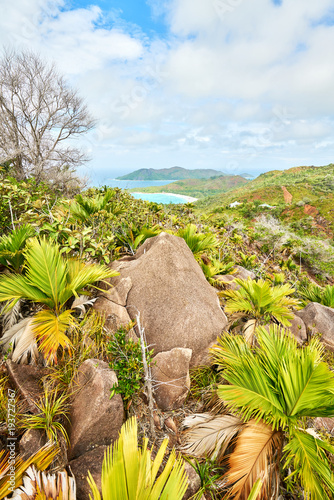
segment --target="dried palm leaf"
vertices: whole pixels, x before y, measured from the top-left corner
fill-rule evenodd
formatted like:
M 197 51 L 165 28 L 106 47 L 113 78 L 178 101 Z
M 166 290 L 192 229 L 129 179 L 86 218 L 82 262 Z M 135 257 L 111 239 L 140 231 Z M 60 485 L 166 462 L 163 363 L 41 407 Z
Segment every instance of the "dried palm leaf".
M 247 342 L 251 344 L 253 344 L 253 341 L 256 328 L 257 324 L 257 321 L 254 319 L 249 319 L 245 324 L 243 328 L 243 333 Z
M 12 344 L 12 360 L 15 362 L 27 363 L 29 359 L 33 359 L 36 364 L 38 357 L 38 350 L 36 342 L 35 335 L 32 324 L 33 317 L 29 317 L 22 320 L 7 330 L 3 337 L 1 338 L 0 343 L 5 351 L 9 350 L 9 349 Z
M 76 297 L 72 304 L 71 308 L 80 310 L 80 317 L 84 315 L 86 312 L 89 306 L 92 306 L 96 300 L 96 298 L 89 299 L 84 295 L 79 295 L 81 296 Z
M 182 449 L 187 453 L 199 457 L 205 457 L 209 456 L 213 459 L 222 460 L 223 456 L 231 441 L 235 436 L 243 428 L 244 424 L 237 416 L 227 414 L 225 415 L 212 416 L 212 414 L 207 413 L 203 413 L 187 417 L 184 421 L 184 426 L 190 429 L 184 432 L 185 439 L 185 443 Z
M 9 310 L 3 315 L 3 321 L 2 319 L 4 333 L 5 332 L 17 324 L 22 317 L 21 312 L 21 305 L 22 301 L 18 299 L 18 302 Z M 2 310 L 6 310 L 6 307 L 8 303 L 5 303 L 2 309 Z
M 23 479 L 23 485 L 14 492 L 13 500 L 76 500 L 76 485 L 74 477 L 69 477 L 66 471 L 58 472 L 54 474 L 38 471 L 33 465 L 27 469 L 25 477 Z
M 229 470 L 224 476 L 227 480 L 226 486 L 232 486 L 228 494 L 236 500 L 247 500 L 256 481 L 261 478 L 263 482 L 261 496 L 261 500 L 269 500 L 272 494 L 272 490 L 278 482 L 278 476 L 279 472 L 278 468 L 273 465 L 275 452 L 281 449 L 282 445 L 282 435 L 280 431 L 272 430 L 272 428 L 262 422 L 256 422 L 251 419 L 244 427 L 238 436 L 236 446 L 234 450 L 229 457 Z

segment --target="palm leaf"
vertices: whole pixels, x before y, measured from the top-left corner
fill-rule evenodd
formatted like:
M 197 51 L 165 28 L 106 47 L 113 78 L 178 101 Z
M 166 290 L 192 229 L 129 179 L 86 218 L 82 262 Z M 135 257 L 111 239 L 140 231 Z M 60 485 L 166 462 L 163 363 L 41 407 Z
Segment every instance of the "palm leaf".
M 280 449 L 282 445 L 282 436 L 280 432 L 272 430 L 271 427 L 261 422 L 249 421 L 244 427 L 238 436 L 235 449 L 228 458 L 229 470 L 224 476 L 227 481 L 226 486 L 231 488 L 229 494 L 234 496 L 235 500 L 246 500 L 250 494 L 253 487 L 256 481 L 261 478 L 263 482 L 261 493 L 261 499 L 264 500 L 271 498 L 272 490 L 278 481 L 278 467 L 273 472 L 271 465 L 273 461 L 276 450 Z
M 44 310 L 37 313 L 33 318 L 32 322 L 33 330 L 39 343 L 39 348 L 48 362 L 57 362 L 57 349 L 60 347 L 71 352 L 72 348 L 72 343 L 65 333 L 66 331 L 74 320 L 72 314 L 72 310 L 68 310 L 58 315 L 52 311 Z
M 15 488 L 19 487 L 22 483 L 22 478 L 24 473 L 30 465 L 34 464 L 39 470 L 45 470 L 51 463 L 53 461 L 59 450 L 54 444 L 49 442 L 37 452 L 32 455 L 31 457 L 24 461 L 20 456 L 17 456 L 14 464 L 15 470 Z M 8 478 L 12 465 L 9 459 L 10 455 L 3 450 L 0 450 L 0 499 L 4 498 L 12 492 Z
M 2 236 L 0 240 L 0 263 L 7 267 L 12 267 L 15 271 L 19 271 L 24 262 L 23 251 L 25 246 L 28 239 L 32 237 L 35 233 L 34 229 L 29 225 L 24 225 L 20 227 L 15 229 L 8 235 Z
M 331 465 L 326 453 L 334 454 L 334 447 L 306 432 L 296 429 L 292 434 L 290 440 L 284 449 L 285 469 L 292 468 L 293 472 L 289 475 L 295 480 L 298 479 L 303 487 L 306 497 L 312 500 L 331 500 L 334 496 L 334 476 Z
M 69 477 L 66 471 L 57 472 L 52 474 L 37 470 L 35 466 L 31 466 L 27 469 L 26 474 L 23 478 L 23 485 L 14 491 L 15 499 L 18 500 L 76 500 L 76 485 L 74 477 Z
M 12 345 L 12 360 L 15 362 L 21 362 L 26 363 L 29 359 L 33 359 L 36 364 L 38 360 L 38 351 L 32 323 L 34 318 L 29 317 L 22 320 L 8 330 L 6 332 L 0 341 L 0 345 L 2 345 L 4 351 L 8 351 Z
M 59 300 L 59 293 L 65 288 L 67 275 L 67 265 L 66 261 L 61 255 L 58 244 L 48 242 L 45 238 L 40 240 L 36 238 L 31 240 L 28 248 L 25 253 L 26 261 L 26 281 L 32 286 L 44 293 L 50 299 L 53 308 L 58 308 Z
M 2 313 L 6 312 L 16 305 L 17 302 L 21 299 L 25 299 L 45 304 L 52 308 L 53 302 L 44 292 L 27 282 L 27 280 L 25 276 L 17 274 L 7 274 L 0 277 L 0 302 L 8 301 L 9 302 L 5 307 Z
M 187 488 L 187 480 L 181 459 L 176 459 L 175 454 L 171 454 L 163 471 L 157 479 L 156 478 L 168 444 L 168 440 L 164 440 L 153 462 L 151 458 L 151 453 L 147 448 L 148 439 L 144 439 L 142 450 L 137 447 L 137 424 L 135 418 L 131 418 L 122 427 L 119 439 L 107 450 L 102 467 L 102 477 L 101 482 L 103 498 L 110 500 L 155 500 L 159 498 L 163 500 L 171 499 L 176 500 L 181 500 Z M 89 472 L 88 481 L 93 493 L 93 498 L 97 500 L 101 498 L 95 483 Z
M 184 434 L 185 443 L 181 449 L 188 454 L 204 458 L 209 457 L 213 460 L 221 461 L 231 441 L 242 428 L 244 424 L 239 418 L 233 415 L 223 415 L 213 416 L 207 413 L 203 414 L 199 414 L 186 418 L 183 423 L 185 427 L 190 427 Z

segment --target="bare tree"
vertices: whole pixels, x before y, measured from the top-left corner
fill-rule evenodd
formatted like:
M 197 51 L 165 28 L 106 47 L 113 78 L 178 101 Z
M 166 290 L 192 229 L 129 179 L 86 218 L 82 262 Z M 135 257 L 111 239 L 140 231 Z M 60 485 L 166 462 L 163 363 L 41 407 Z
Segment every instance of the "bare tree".
M 70 177 L 73 173 L 75 168 L 88 159 L 70 140 L 88 131 L 94 127 L 94 121 L 88 111 L 86 106 L 75 90 L 71 89 L 63 77 L 58 72 L 54 65 L 45 63 L 39 56 L 32 52 L 24 52 L 6 51 L 0 63 L 0 164 L 10 164 L 13 175 L 19 179 L 25 179 L 34 175 L 38 183 L 43 180 L 56 181 L 60 178 Z

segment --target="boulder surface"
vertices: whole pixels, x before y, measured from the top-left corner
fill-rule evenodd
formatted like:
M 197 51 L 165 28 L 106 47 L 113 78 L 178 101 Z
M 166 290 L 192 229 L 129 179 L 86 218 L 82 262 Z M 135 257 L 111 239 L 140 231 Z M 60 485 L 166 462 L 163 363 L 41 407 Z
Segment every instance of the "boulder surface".
M 125 278 L 130 278 L 132 285 L 127 294 L 126 307 L 131 319 L 135 320 L 139 312 L 142 325 L 145 329 L 147 342 L 154 350 L 155 354 L 178 347 L 192 349 L 191 367 L 209 362 L 208 349 L 216 340 L 227 324 L 227 319 L 220 306 L 216 291 L 207 281 L 201 269 L 188 246 L 182 238 L 166 233 L 162 233 L 157 236 L 149 239 L 141 246 L 132 260 L 121 260 L 113 262 L 112 267 L 121 274 L 109 280 L 115 287 Z
M 330 350 L 334 351 L 334 309 L 326 306 L 324 306 L 318 303 L 312 302 L 303 309 L 294 313 L 302 319 L 306 327 L 310 334 L 321 334 L 321 340 Z
M 72 385 L 73 396 L 70 413 L 71 428 L 69 433 L 70 443 L 69 458 L 73 459 L 100 445 L 108 445 L 118 438 L 119 432 L 123 422 L 124 412 L 122 399 L 120 395 L 116 394 L 110 399 L 111 390 L 117 379 L 115 372 L 110 369 L 107 363 L 96 359 L 88 359 L 78 368 L 78 373 Z

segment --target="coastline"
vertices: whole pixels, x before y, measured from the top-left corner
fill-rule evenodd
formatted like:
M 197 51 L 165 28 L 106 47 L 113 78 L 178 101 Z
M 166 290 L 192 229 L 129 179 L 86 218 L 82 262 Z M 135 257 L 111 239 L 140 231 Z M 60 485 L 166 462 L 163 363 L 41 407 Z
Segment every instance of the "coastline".
M 177 194 L 169 192 L 168 192 L 148 193 L 135 191 L 132 191 L 131 194 L 145 195 L 150 194 L 155 194 L 172 195 L 183 200 L 186 200 L 187 203 L 191 203 L 196 201 L 199 199 L 190 196 Z

